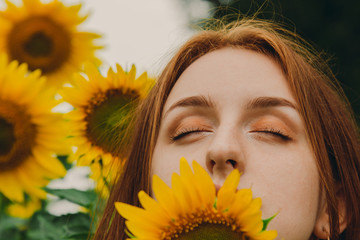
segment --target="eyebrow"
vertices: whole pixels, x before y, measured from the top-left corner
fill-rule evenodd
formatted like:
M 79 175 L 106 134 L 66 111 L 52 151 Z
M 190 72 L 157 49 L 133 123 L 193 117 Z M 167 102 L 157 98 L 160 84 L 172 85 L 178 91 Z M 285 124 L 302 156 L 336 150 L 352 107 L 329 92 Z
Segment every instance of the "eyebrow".
M 297 111 L 297 107 L 291 102 L 286 99 L 277 97 L 258 97 L 253 99 L 252 99 L 246 104 L 245 108 L 249 110 L 250 109 L 264 108 L 277 107 L 288 107 L 292 108 Z
M 169 112 L 178 107 L 200 107 L 211 108 L 215 106 L 215 103 L 209 98 L 202 95 L 198 96 L 193 96 L 182 99 L 181 99 L 172 105 L 171 106 L 165 113 L 164 116 L 166 116 Z
M 249 110 L 254 109 L 276 107 L 288 107 L 292 108 L 297 111 L 297 107 L 291 102 L 283 98 L 277 97 L 259 97 L 252 99 L 245 105 L 245 109 Z M 181 99 L 175 103 L 165 112 L 164 117 L 171 111 L 176 108 L 181 107 L 200 107 L 211 108 L 215 106 L 215 104 L 211 99 L 211 98 L 202 95 L 198 96 L 193 96 L 182 99 Z

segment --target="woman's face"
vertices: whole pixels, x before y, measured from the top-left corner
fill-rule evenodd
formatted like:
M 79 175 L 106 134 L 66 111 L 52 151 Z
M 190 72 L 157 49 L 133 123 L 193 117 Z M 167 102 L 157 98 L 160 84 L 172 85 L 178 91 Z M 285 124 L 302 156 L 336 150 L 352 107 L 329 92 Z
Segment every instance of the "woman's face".
M 272 59 L 262 54 L 248 50 L 229 48 L 224 48 L 207 54 L 200 58 L 188 67 L 180 77 L 171 92 L 164 107 L 160 130 L 153 156 L 152 173 L 156 174 L 170 186 L 172 172 L 179 172 L 179 158 L 184 157 L 190 162 L 195 159 L 207 170 L 217 187 L 221 186 L 229 173 L 236 167 L 242 174 L 238 188 L 251 188 L 255 197 L 262 197 L 263 219 L 278 213 L 267 229 L 278 230 L 278 239 L 297 240 L 309 239 L 317 219 L 319 204 L 319 178 L 314 157 L 306 136 L 304 124 L 297 110 L 297 105 L 291 93 L 282 70 Z

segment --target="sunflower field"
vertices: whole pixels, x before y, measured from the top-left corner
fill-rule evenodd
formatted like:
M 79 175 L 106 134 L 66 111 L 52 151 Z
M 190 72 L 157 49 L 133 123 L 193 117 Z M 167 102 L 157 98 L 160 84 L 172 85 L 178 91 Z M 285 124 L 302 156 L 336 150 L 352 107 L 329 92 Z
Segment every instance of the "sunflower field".
M 122 151 L 122 144 L 128 141 L 126 131 L 135 108 L 146 95 L 154 84 L 154 79 L 148 77 L 146 72 L 137 75 L 135 65 L 129 70 L 124 70 L 118 63 L 114 69 L 109 68 L 106 74 L 100 73 L 101 60 L 95 55 L 104 47 L 96 42 L 102 37 L 97 33 L 80 31 L 81 25 L 88 16 L 80 14 L 81 4 L 68 6 L 57 0 L 52 0 L 45 3 L 39 0 L 22 0 L 21 4 L 16 4 L 6 0 L 6 8 L 0 11 L 0 240 L 34 239 L 88 239 L 95 230 L 96 214 L 101 211 L 109 194 L 109 189 L 116 181 L 117 174 L 125 160 Z M 89 176 L 95 183 L 95 187 L 89 190 L 65 189 L 56 189 L 48 185 L 52 180 L 60 179 L 77 166 L 87 166 L 91 170 Z M 49 205 L 55 200 L 66 200 L 79 206 L 77 211 L 63 215 L 54 215 L 49 210 Z M 70 107 L 64 111 L 53 110 L 65 103 Z

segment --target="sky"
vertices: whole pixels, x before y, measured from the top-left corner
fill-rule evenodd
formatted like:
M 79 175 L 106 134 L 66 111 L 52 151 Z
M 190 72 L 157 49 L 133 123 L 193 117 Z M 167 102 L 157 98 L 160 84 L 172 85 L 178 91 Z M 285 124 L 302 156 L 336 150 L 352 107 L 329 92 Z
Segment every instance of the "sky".
M 174 51 L 194 33 L 189 27 L 186 11 L 178 0 L 86 0 L 84 3 L 84 9 L 90 12 L 90 16 L 84 24 L 82 29 L 89 31 L 100 33 L 104 38 L 99 42 L 105 45 L 105 49 L 99 51 L 99 55 L 103 62 L 103 68 L 105 69 L 118 63 L 125 69 L 129 69 L 133 63 L 137 67 L 138 73 L 146 71 L 151 75 L 158 75 Z

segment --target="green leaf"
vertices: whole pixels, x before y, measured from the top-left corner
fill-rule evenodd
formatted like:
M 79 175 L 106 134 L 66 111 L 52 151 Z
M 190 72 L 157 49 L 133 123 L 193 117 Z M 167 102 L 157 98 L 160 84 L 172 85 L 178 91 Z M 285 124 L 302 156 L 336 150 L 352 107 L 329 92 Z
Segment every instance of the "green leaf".
M 22 237 L 22 232 L 18 229 L 12 228 L 14 229 L 8 229 L 5 231 L 0 231 L 0 239 L 3 240 L 7 239 L 16 240 L 20 240 L 24 239 Z
M 24 227 L 25 226 L 27 221 L 26 219 L 14 218 L 6 215 L 2 212 L 1 211 L 0 220 L 0 239 L 7 239 L 16 240 L 21 239 L 23 233 L 20 229 Z
M 57 196 L 62 199 L 65 199 L 71 202 L 87 208 L 92 208 L 96 203 L 97 197 L 96 193 L 92 190 L 87 191 L 83 191 L 75 189 L 56 189 L 44 188 L 45 191 L 56 196 Z
M 64 166 L 66 170 L 68 170 L 73 167 L 73 164 L 68 162 L 67 158 L 69 157 L 66 155 L 62 156 L 57 156 L 57 157 L 61 162 Z
M 263 226 L 262 231 L 265 231 L 269 223 L 272 219 L 276 217 L 277 213 L 272 216 L 266 219 L 261 220 L 263 221 Z
M 11 205 L 11 201 L 7 198 L 0 192 L 0 213 L 5 212 L 5 210 L 10 203 Z
M 27 220 L 25 219 L 18 218 L 14 218 L 10 216 L 4 215 L 6 214 L 1 214 L 0 219 L 0 233 L 5 230 L 13 228 L 18 228 L 22 226 L 26 223 Z
M 216 196 L 213 206 L 216 210 L 217 208 L 217 202 L 218 200 Z
M 91 224 L 91 217 L 87 214 L 82 213 L 62 215 L 63 216 L 54 216 L 44 211 L 37 213 L 32 219 L 32 221 L 27 232 L 26 240 L 37 240 L 41 239 L 52 240 L 83 240 L 88 238 L 89 231 Z

